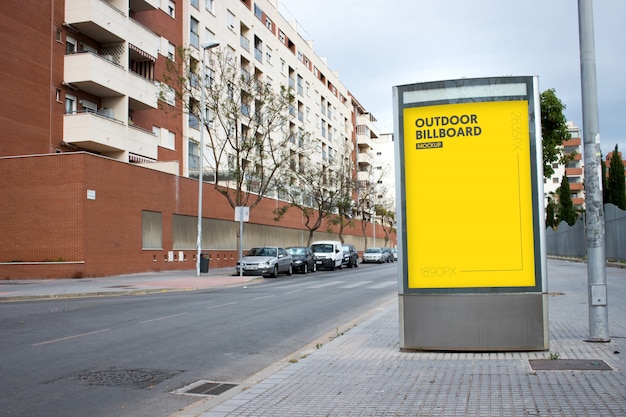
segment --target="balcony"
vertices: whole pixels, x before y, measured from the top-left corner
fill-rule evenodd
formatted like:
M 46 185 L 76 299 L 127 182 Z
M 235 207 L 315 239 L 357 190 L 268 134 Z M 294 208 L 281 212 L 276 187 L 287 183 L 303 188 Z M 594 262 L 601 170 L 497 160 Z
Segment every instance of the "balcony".
M 364 152 L 361 152 L 357 153 L 357 162 L 360 167 L 364 166 L 365 165 L 372 165 L 373 159 L 370 153 Z
M 160 38 L 154 33 L 128 17 L 123 11 L 102 0 L 65 0 L 65 22 L 76 30 L 102 44 L 107 44 L 127 42 L 132 44 L 151 55 L 157 57 Z M 131 6 L 136 5 L 140 11 L 146 8 L 150 8 L 155 4 L 159 5 L 157 0 L 133 0 Z
M 250 40 L 246 37 L 244 35 L 240 35 L 240 46 L 244 49 L 249 52 L 250 50 Z
M 563 141 L 563 146 L 566 147 L 575 147 L 579 148 L 581 145 L 581 138 L 572 138 L 566 141 Z
M 100 56 L 90 53 L 65 55 L 64 76 L 64 81 L 82 90 L 99 97 L 128 96 L 137 103 L 136 110 L 152 108 L 157 109 L 158 88 L 155 83 L 126 70 L 122 67 Z
M 158 156 L 158 147 L 159 141 L 156 135 L 142 129 L 129 126 L 118 120 L 90 112 L 67 114 L 63 118 L 64 128 L 64 136 L 63 141 L 80 148 L 104 154 L 108 156 L 122 160 L 127 160 L 124 153 L 129 152 L 156 160 Z
M 357 174 L 357 181 L 362 182 L 369 182 L 370 176 L 369 171 L 358 171 Z
M 144 11 L 155 10 L 159 8 L 159 0 L 129 0 L 129 5 L 130 9 L 137 12 Z
M 583 190 L 583 184 L 581 183 L 570 183 L 570 190 L 573 191 L 579 191 Z
M 566 167 L 565 172 L 568 177 L 573 176 L 582 176 L 583 174 L 583 168 L 567 168 Z

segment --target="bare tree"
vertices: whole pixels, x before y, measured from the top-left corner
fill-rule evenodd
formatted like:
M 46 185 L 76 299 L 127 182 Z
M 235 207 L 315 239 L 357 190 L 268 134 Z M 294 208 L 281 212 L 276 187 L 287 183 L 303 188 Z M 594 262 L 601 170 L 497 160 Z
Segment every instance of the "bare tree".
M 240 61 L 225 49 L 217 48 L 208 52 L 207 67 L 202 69 L 203 60 L 197 59 L 189 49 L 179 49 L 178 54 L 178 63 L 169 60 L 164 80 L 183 103 L 183 108 L 190 116 L 190 124 L 206 129 L 208 136 L 207 149 L 198 151 L 208 169 L 202 173 L 203 179 L 213 182 L 215 187 L 227 200 L 232 207 L 247 206 L 252 210 L 263 198 L 276 192 L 275 183 L 283 181 L 287 173 L 288 162 L 292 149 L 297 149 L 296 140 L 298 133 L 293 122 L 293 111 L 294 95 L 291 89 L 283 85 L 273 85 L 259 72 L 252 73 L 253 69 L 249 62 Z M 205 109 L 201 109 L 201 88 L 205 89 Z
M 354 224 L 354 219 L 356 214 L 355 205 L 356 205 L 355 198 L 356 180 L 351 146 L 346 141 L 343 154 L 347 157 L 343 158 L 338 166 L 337 175 L 335 179 L 335 184 L 338 194 L 336 201 L 336 211 L 330 217 L 330 223 L 339 227 L 339 240 L 344 243 L 343 231 L 346 227 Z
M 292 162 L 293 171 L 291 181 L 281 188 L 281 196 L 286 199 L 288 203 L 274 210 L 275 220 L 279 221 L 291 207 L 296 207 L 302 214 L 305 221 L 304 225 L 309 231 L 307 246 L 311 244 L 314 232 L 320 229 L 324 220 L 337 213 L 337 209 L 345 195 L 342 188 L 351 180 L 344 178 L 343 167 L 345 163 L 340 157 L 330 154 L 321 162 L 305 158 Z

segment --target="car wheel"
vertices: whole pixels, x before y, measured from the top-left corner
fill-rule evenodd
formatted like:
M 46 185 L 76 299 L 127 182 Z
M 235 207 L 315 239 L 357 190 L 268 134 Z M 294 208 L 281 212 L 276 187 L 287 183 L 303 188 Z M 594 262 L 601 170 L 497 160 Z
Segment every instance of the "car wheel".
M 356 258 L 354 262 L 354 267 L 357 268 L 359 263 L 358 260 L 358 258 Z
M 308 263 L 305 262 L 302 268 L 302 270 L 303 274 L 307 274 L 308 272 Z
M 272 278 L 277 278 L 278 276 L 278 265 L 275 265 L 273 271 L 271 275 Z
M 315 262 L 313 265 L 313 272 L 317 272 L 317 265 Z
M 290 264 L 288 269 L 287 271 L 287 275 L 290 276 L 291 276 L 293 272 L 293 268 L 292 264 Z

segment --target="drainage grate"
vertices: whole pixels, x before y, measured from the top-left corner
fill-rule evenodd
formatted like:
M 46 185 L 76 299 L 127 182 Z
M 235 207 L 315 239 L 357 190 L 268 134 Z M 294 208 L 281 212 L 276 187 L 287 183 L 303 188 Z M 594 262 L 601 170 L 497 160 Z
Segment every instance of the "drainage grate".
M 572 370 L 579 370 L 583 371 L 588 370 L 613 370 L 607 363 L 602 360 L 594 359 L 575 359 L 571 360 L 563 359 L 558 359 L 554 360 L 548 359 L 536 359 L 534 360 L 529 360 L 531 366 L 533 370 L 563 370 L 567 371 Z
M 180 394 L 184 394 L 209 396 L 217 396 L 237 386 L 237 384 L 217 382 L 213 381 L 199 381 L 181 389 L 176 391 L 176 392 Z

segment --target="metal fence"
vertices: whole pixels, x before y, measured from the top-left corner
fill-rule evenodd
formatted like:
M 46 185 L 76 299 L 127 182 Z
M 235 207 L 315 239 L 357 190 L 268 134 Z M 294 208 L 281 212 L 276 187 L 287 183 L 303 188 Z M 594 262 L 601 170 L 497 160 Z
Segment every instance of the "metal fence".
M 569 257 L 586 257 L 586 242 L 584 220 L 582 218 L 572 226 L 562 221 L 558 226 L 557 229 L 547 228 L 546 233 L 546 252 L 548 255 Z M 626 262 L 626 211 L 620 209 L 611 203 L 604 206 L 605 216 L 605 255 L 607 260 L 612 261 Z

